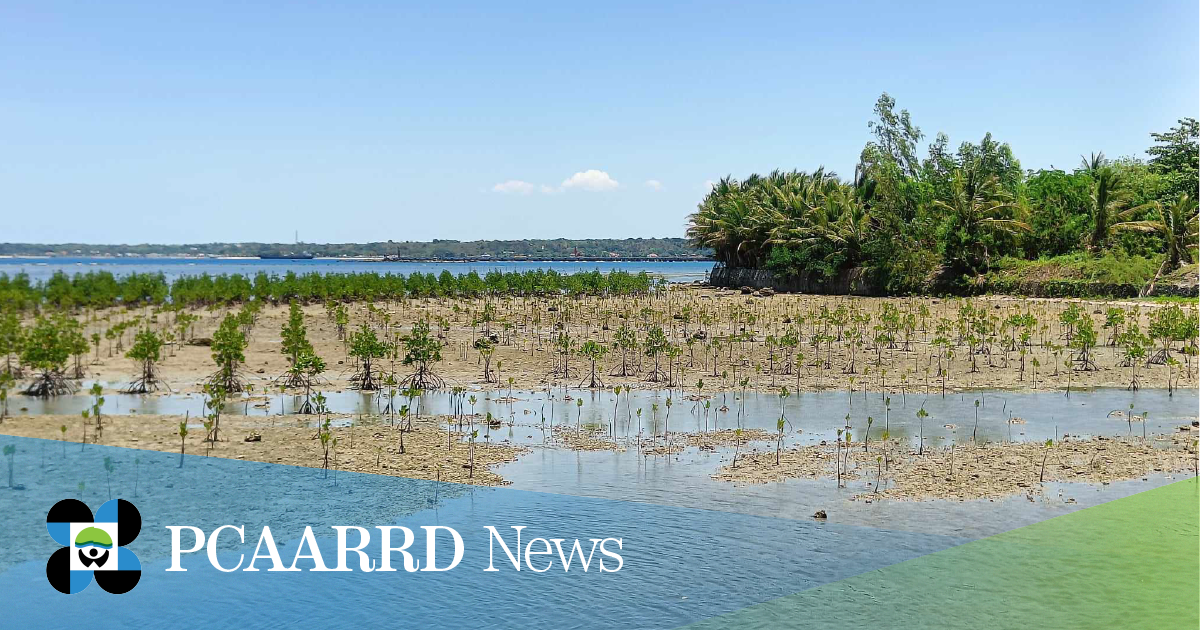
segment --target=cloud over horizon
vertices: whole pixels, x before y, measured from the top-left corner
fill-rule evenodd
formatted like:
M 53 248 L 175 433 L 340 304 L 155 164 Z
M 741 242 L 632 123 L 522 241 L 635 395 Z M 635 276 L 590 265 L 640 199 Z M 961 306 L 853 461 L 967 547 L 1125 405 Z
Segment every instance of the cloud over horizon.
M 536 191 L 548 195 L 560 193 L 572 190 L 580 190 L 590 192 L 604 192 L 614 190 L 621 186 L 619 182 L 611 177 L 607 172 L 595 169 L 577 172 L 562 182 L 557 188 L 544 184 L 538 185 L 522 180 L 514 179 L 495 184 L 490 190 L 495 193 L 529 195 Z M 662 184 L 656 180 L 648 180 L 645 185 L 654 190 L 662 190 Z
M 602 192 L 616 189 L 621 185 L 606 172 L 595 169 L 589 169 L 575 174 L 563 181 L 560 187 L 565 190 L 576 189 L 594 192 Z

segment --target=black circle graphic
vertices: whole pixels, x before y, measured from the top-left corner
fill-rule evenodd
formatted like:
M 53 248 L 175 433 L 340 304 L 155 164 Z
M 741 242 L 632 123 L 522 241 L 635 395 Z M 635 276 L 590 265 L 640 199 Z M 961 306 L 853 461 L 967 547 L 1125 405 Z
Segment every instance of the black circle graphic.
M 54 504 L 48 512 L 46 522 L 51 523 L 89 523 L 94 522 L 92 511 L 84 502 L 76 499 L 63 499 Z M 140 530 L 140 513 L 137 519 Z
M 53 553 L 49 559 L 46 566 L 46 576 L 50 584 L 58 591 L 65 594 L 71 594 L 70 585 L 70 552 L 70 548 L 66 547 L 62 547 Z
M 118 546 L 126 546 L 133 542 L 139 534 L 142 524 L 142 519 L 139 510 L 129 501 L 122 499 L 118 499 Z
M 116 571 L 96 571 L 94 575 L 95 582 L 106 591 L 113 594 L 123 594 L 131 590 L 140 582 L 141 570 L 118 570 Z

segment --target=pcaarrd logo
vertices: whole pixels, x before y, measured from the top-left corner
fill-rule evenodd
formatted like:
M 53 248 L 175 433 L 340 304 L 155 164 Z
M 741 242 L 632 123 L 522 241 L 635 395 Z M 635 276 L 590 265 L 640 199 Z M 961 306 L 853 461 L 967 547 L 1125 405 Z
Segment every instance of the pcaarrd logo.
M 63 547 L 53 553 L 48 560 L 46 568 L 47 579 L 54 588 L 67 595 L 83 591 L 94 580 L 109 593 L 122 594 L 132 590 L 140 580 L 141 572 L 140 562 L 136 555 L 125 547 L 136 539 L 141 529 L 141 514 L 131 502 L 121 499 L 109 500 L 101 506 L 94 516 L 87 504 L 75 499 L 65 499 L 56 503 L 47 513 L 47 528 L 51 537 Z

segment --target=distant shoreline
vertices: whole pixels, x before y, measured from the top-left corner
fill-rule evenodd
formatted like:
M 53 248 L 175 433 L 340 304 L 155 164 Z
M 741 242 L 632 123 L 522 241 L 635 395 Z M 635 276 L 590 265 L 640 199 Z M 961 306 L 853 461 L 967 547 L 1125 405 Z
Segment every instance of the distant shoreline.
M 564 263 L 577 262 L 589 263 L 594 262 L 660 262 L 667 263 L 690 262 L 714 262 L 714 258 L 701 256 L 611 256 L 607 257 L 591 256 L 567 257 L 520 257 L 486 256 L 458 258 L 426 257 L 346 256 L 314 256 L 310 258 L 298 258 L 295 260 L 341 261 L 352 262 L 447 263 L 470 263 L 474 264 L 492 262 Z M 13 255 L 0 255 L 0 260 L 59 260 L 70 259 L 93 260 L 185 260 L 190 261 L 235 260 L 253 261 L 258 260 L 291 260 L 284 257 L 198 255 L 200 256 L 146 254 L 142 255 Z
M 185 258 L 202 259 L 233 257 L 352 259 L 384 260 L 391 259 L 409 262 L 440 262 L 488 260 L 544 260 L 549 261 L 626 259 L 633 260 L 662 259 L 683 260 L 706 259 L 712 256 L 711 250 L 696 247 L 688 239 L 677 237 L 664 238 L 588 239 L 532 239 L 463 241 L 440 239 L 429 241 L 380 241 L 357 243 L 315 243 L 298 241 L 285 243 L 242 242 L 105 244 L 73 243 L 28 243 L 0 242 L 0 256 L 23 257 Z

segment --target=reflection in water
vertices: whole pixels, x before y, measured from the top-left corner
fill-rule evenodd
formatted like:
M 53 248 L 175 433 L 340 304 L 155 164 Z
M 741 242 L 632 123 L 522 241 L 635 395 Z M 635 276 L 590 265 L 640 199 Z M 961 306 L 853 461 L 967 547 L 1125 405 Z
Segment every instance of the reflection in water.
M 978 441 L 1040 441 L 1066 434 L 1080 436 L 1142 434 L 1141 423 L 1107 415 L 1113 410 L 1127 410 L 1132 403 L 1136 413 L 1150 412 L 1145 433 L 1168 433 L 1197 417 L 1196 392 L 1184 390 L 1171 397 L 1164 389 L 1127 390 L 1107 388 L 1073 393 L 1070 399 L 1059 392 L 978 391 L 952 394 L 946 397 L 894 393 L 886 398 L 878 392 L 855 392 L 852 400 L 844 390 L 793 394 L 781 404 L 776 395 L 748 391 L 743 401 L 740 392 L 722 392 L 697 400 L 674 398 L 668 411 L 666 390 L 637 390 L 617 397 L 610 391 L 567 389 L 513 391 L 513 400 L 508 400 L 506 391 L 474 392 L 478 404 L 463 403 L 462 411 L 483 417 L 490 413 L 504 425 L 489 431 L 478 422 L 481 437 L 536 445 L 544 442 L 543 431 L 557 425 L 597 427 L 625 440 L 639 435 L 661 435 L 664 428 L 673 433 L 745 427 L 774 431 L 781 412 L 787 418 L 787 442 L 804 444 L 835 439 L 837 429 L 849 426 L 856 439 L 867 434 L 868 417 L 872 419 L 870 437 L 878 440 L 884 432 L 916 444 L 923 433 L 927 445 L 969 442 L 974 431 Z M 136 395 L 107 394 L 104 413 L 198 416 L 204 414 L 204 397 L 198 394 Z M 340 422 L 364 421 L 367 416 L 385 416 L 389 402 L 386 392 L 326 391 L 327 406 L 333 413 L 355 416 Z M 235 399 L 226 405 L 224 413 L 265 417 L 294 414 L 304 401 L 302 396 L 272 394 Z M 77 395 L 43 399 L 21 397 L 11 404 L 29 415 L 52 414 L 75 415 L 92 405 L 89 396 Z M 418 410 L 422 414 L 452 414 L 450 395 L 446 390 L 422 393 Z M 916 412 L 923 407 L 930 414 L 921 423 Z M 397 394 L 397 406 L 409 402 Z
M 702 401 L 674 399 L 667 418 L 666 391 L 636 391 L 616 397 L 611 391 L 559 390 L 512 392 L 475 392 L 474 413 L 481 417 L 489 413 L 503 421 L 501 427 L 488 429 L 476 420 L 481 439 L 535 445 L 545 442 L 554 425 L 585 425 L 615 431 L 615 438 L 630 445 L 622 451 L 581 451 L 539 447 L 496 470 L 520 489 L 807 520 L 818 509 L 829 510 L 839 522 L 914 531 L 971 536 L 988 535 L 1170 482 L 1166 475 L 1108 485 L 1047 484 L 1043 495 L 1030 499 L 1023 494 L 999 501 L 870 501 L 869 497 L 852 498 L 870 491 L 867 479 L 838 490 L 833 481 L 796 479 L 781 483 L 742 486 L 712 481 L 709 476 L 732 458 L 732 448 L 702 451 L 693 447 L 670 457 L 648 455 L 635 447 L 637 433 L 661 435 L 665 423 L 672 433 L 743 427 L 774 431 L 781 409 L 777 395 L 733 392 L 713 394 L 706 419 Z M 969 392 L 945 397 L 892 394 L 890 404 L 877 392 L 855 392 L 852 403 L 845 391 L 792 394 L 782 408 L 789 422 L 786 439 L 790 445 L 832 440 L 848 414 L 856 439 L 866 433 L 867 418 L 872 417 L 871 440 L 881 439 L 884 430 L 915 445 L 923 431 L 927 449 L 970 441 L 975 422 L 975 401 L 979 399 L 977 436 L 980 441 L 1041 440 L 1066 434 L 1082 436 L 1140 434 L 1142 429 L 1107 413 L 1133 405 L 1137 413 L 1150 412 L 1147 433 L 1169 433 L 1197 416 L 1196 391 L 1185 390 L 1169 397 L 1165 390 L 1098 389 L 1065 396 L 1059 392 Z M 106 395 L 105 413 L 202 415 L 204 398 L 199 395 L 134 396 Z M 328 406 L 338 415 L 334 424 L 386 423 L 387 395 L 345 391 L 326 393 Z M 290 395 L 247 397 L 228 404 L 226 413 L 260 416 L 266 427 L 298 408 L 303 398 Z M 43 401 L 21 397 L 13 405 L 26 407 L 29 414 L 75 414 L 90 405 L 89 397 L 77 394 Z M 420 414 L 450 414 L 450 395 L 445 392 L 428 392 L 420 396 Z M 743 449 L 772 449 L 770 442 L 744 445 Z M 929 414 L 922 427 L 915 412 L 923 406 Z M 1025 424 L 1009 424 L 1014 417 L 1024 418 Z

